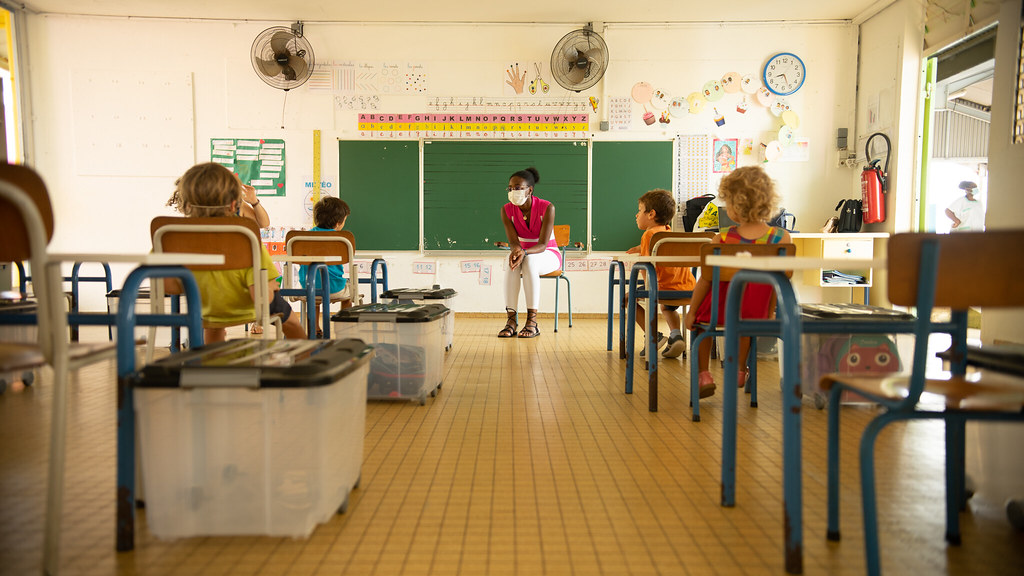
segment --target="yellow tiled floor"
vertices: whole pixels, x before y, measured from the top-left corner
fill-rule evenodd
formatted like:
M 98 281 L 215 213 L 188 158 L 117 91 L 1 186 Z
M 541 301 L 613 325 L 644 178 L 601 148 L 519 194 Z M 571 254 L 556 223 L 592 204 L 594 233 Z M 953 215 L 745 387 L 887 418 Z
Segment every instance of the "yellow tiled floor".
M 659 413 L 647 412 L 646 374 L 638 372 L 634 395 L 623 394 L 624 362 L 605 350 L 604 320 L 580 319 L 553 335 L 550 318 L 540 324 L 544 335 L 534 340 L 495 339 L 501 319 L 458 318 L 455 345 L 446 358 L 444 387 L 427 405 L 369 403 L 361 486 L 351 493 L 350 507 L 304 540 L 264 537 L 206 537 L 161 542 L 149 534 L 140 510 L 135 552 L 114 552 L 115 387 L 113 362 L 84 369 L 70 391 L 68 458 L 61 563 L 64 574 L 352 575 L 447 574 L 571 575 L 783 574 L 780 411 L 777 363 L 762 360 L 760 408 L 750 409 L 741 396 L 737 507 L 719 507 L 721 394 L 702 403 L 703 423 L 689 421 L 687 361 L 661 363 Z M 883 566 L 888 574 L 1024 574 L 1024 536 L 1012 531 L 999 504 L 977 494 L 961 517 L 964 546 L 948 547 L 944 542 L 942 424 L 915 423 L 890 427 L 879 440 L 878 459 Z M 33 387 L 0 395 L 0 574 L 36 574 L 41 563 L 51 379 L 45 369 Z M 859 435 L 874 409 L 850 406 L 843 409 L 842 543 L 825 541 L 825 413 L 806 400 L 803 415 L 805 573 L 810 574 L 862 574 L 864 567 L 856 452 Z

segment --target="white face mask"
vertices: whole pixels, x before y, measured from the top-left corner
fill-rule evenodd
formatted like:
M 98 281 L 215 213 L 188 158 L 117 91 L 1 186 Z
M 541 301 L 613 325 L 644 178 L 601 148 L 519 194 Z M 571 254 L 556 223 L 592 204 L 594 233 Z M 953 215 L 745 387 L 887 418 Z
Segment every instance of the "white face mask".
M 521 206 L 527 202 L 528 196 L 528 190 L 522 190 L 516 189 L 508 191 L 508 198 L 511 203 L 517 206 Z

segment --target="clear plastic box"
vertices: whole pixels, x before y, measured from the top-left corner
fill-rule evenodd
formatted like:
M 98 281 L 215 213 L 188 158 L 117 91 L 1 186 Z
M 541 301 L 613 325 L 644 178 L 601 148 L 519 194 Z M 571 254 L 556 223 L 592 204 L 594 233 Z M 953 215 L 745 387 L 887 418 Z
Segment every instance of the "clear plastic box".
M 912 357 L 914 336 L 909 334 L 803 334 L 801 344 L 801 378 L 804 395 L 811 398 L 817 408 L 822 409 L 828 404 L 828 393 L 820 389 L 820 378 L 826 373 L 865 374 L 898 373 L 906 370 Z M 844 404 L 867 403 L 868 399 L 849 391 L 844 391 L 841 399 Z
M 454 314 L 452 305 L 457 292 L 450 288 L 441 288 L 436 285 L 432 288 L 428 289 L 402 288 L 385 291 L 382 295 L 383 299 L 401 303 L 405 302 L 424 305 L 431 304 L 442 304 L 451 312 L 445 317 L 441 327 L 441 333 L 445 340 L 445 351 L 449 351 L 453 347 L 454 327 Z
M 148 528 L 158 538 L 225 535 L 309 536 L 315 527 L 347 508 L 349 492 L 360 483 L 366 411 L 366 382 L 372 350 L 359 340 L 275 341 L 253 339 L 229 341 L 178 354 L 145 367 L 135 378 L 135 397 Z
M 341 338 L 358 338 L 375 347 L 375 356 L 372 362 L 367 383 L 367 395 L 368 399 L 413 400 L 425 405 L 427 395 L 434 396 L 442 385 L 442 371 L 444 355 L 444 339 L 441 331 L 444 320 L 451 312 L 441 304 L 420 305 L 408 303 L 378 303 L 347 308 L 332 316 L 332 333 Z

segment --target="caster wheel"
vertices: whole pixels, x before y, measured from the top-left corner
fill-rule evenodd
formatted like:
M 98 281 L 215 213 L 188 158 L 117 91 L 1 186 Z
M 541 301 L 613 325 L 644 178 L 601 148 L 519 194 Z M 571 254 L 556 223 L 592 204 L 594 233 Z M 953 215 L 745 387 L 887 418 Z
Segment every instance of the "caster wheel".
M 419 405 L 424 406 L 426 403 L 426 395 L 422 395 L 420 398 L 419 403 Z
M 22 381 L 26 387 L 31 386 L 34 382 L 35 374 L 31 371 L 24 371 L 22 374 Z
M 356 480 L 355 484 L 353 485 L 353 489 L 356 489 L 360 487 L 361 483 L 361 472 L 359 476 Z
M 0 395 L 1 395 L 6 391 L 8 384 L 7 380 L 0 379 Z
M 435 389 L 432 389 L 429 394 L 430 397 L 436 397 L 437 391 L 436 387 Z
M 1006 505 L 1006 512 L 1008 521 L 1015 530 L 1019 532 L 1024 532 L 1024 500 L 1016 500 L 1010 499 Z
M 815 393 L 813 397 L 814 404 L 817 410 L 821 410 L 825 408 L 827 404 L 827 399 L 824 395 L 819 393 Z
M 337 514 L 343 514 L 347 512 L 349 504 L 349 498 L 347 494 L 345 498 L 345 499 L 340 506 L 337 511 Z

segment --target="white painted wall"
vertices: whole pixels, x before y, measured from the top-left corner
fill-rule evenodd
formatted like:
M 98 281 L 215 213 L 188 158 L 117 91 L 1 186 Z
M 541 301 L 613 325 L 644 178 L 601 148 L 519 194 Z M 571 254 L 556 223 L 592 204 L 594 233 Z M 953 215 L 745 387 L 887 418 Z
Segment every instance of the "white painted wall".
M 286 139 L 288 197 L 264 199 L 275 226 L 306 226 L 301 189 L 312 174 L 312 129 L 322 130 L 323 180 L 338 182 L 335 139 L 356 137 L 356 113 L 338 109 L 331 94 L 301 88 L 288 92 L 284 129 L 280 128 L 284 94 L 263 84 L 251 69 L 249 51 L 253 38 L 270 24 L 253 22 L 137 20 L 56 16 L 28 16 L 28 31 L 35 145 L 29 160 L 45 177 L 55 204 L 57 227 L 53 248 L 62 251 L 147 251 L 150 246 L 148 226 L 152 217 L 169 212 L 162 206 L 172 190 L 174 178 L 188 168 L 189 160 L 171 173 L 154 173 L 144 165 L 118 176 L 85 176 L 76 165 L 76 129 L 85 124 L 74 115 L 75 99 L 71 78 L 85 69 L 102 77 L 121 75 L 128 78 L 147 72 L 191 75 L 195 161 L 207 161 L 210 138 L 268 137 Z M 781 25 L 608 25 L 604 31 L 613 61 L 602 88 L 583 94 L 607 98 L 628 96 L 633 83 L 644 79 L 674 95 L 685 95 L 729 71 L 757 74 L 769 55 L 782 50 L 801 54 L 808 66 L 807 84 L 789 102 L 802 118 L 798 134 L 812 144 L 809 162 L 767 165 L 784 198 L 784 205 L 798 216 L 798 228 L 814 232 L 832 212 L 838 200 L 854 195 L 860 170 L 836 167 L 834 139 L 838 127 L 854 127 L 857 33 L 851 24 L 793 24 Z M 549 62 L 551 47 L 569 29 L 562 25 L 367 25 L 306 23 L 305 31 L 319 60 L 421 62 L 429 74 L 429 95 L 382 97 L 381 112 L 424 112 L 429 96 L 502 96 L 505 69 L 510 63 Z M 454 307 L 461 312 L 496 312 L 502 310 L 501 255 L 485 258 L 497 271 L 492 286 L 479 286 L 475 275 L 458 273 L 459 257 L 426 258 L 418 253 L 388 253 L 392 286 L 424 286 L 435 282 L 459 291 Z M 725 128 L 718 132 L 709 112 L 674 122 L 665 129 L 644 126 L 636 105 L 633 131 L 595 134 L 594 138 L 641 139 L 700 133 L 759 138 L 778 129 L 782 122 L 755 104 L 745 116 L 731 115 Z M 575 311 L 602 312 L 606 304 L 606 272 L 573 272 Z M 102 136 L 130 146 L 148 136 L 120 128 Z M 413 261 L 437 260 L 437 279 L 411 274 Z M 176 103 L 154 98 L 141 108 L 155 116 Z M 137 92 L 129 83 L 118 97 L 139 107 Z M 549 288 L 542 298 L 542 312 L 554 308 Z M 554 97 L 566 94 L 544 71 Z M 497 209 L 505 182 L 494 182 Z M 638 198 L 645 190 L 622 190 L 625 195 Z M 601 114 L 593 115 L 592 129 L 596 131 Z M 884 56 L 891 64 L 897 55 L 889 50 Z M 84 306 L 93 307 L 88 293 Z

